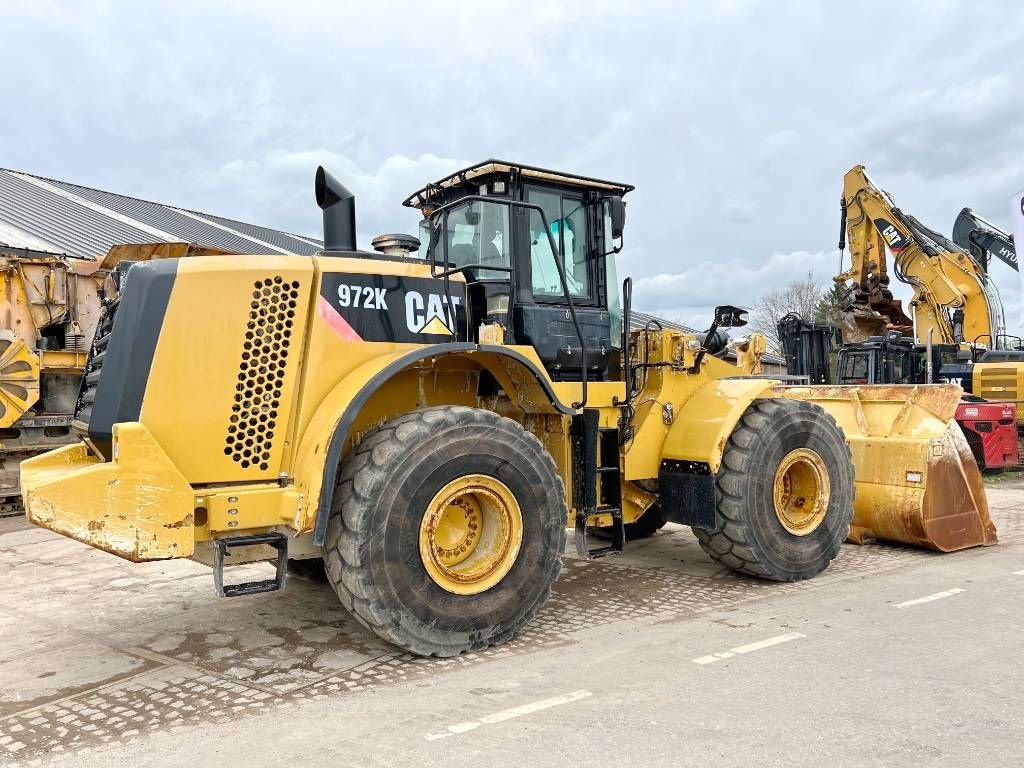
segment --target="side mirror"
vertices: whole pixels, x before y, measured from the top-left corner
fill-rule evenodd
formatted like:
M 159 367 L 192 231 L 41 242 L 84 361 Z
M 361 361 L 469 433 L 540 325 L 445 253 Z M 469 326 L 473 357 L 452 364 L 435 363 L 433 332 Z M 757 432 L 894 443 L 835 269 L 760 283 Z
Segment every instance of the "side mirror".
M 622 238 L 624 230 L 625 218 L 625 203 L 619 195 L 606 198 L 606 201 L 611 222 L 611 234 L 614 241 Z
M 719 327 L 733 328 L 746 326 L 748 322 L 748 311 L 731 305 L 722 305 L 715 308 L 715 324 Z

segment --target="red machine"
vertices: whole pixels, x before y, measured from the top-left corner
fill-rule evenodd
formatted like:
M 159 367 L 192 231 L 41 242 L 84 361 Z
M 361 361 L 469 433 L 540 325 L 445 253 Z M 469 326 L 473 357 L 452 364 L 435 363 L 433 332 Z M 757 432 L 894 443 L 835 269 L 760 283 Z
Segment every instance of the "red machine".
M 1020 463 L 1020 450 L 1017 431 L 1017 407 L 1014 403 L 994 402 L 965 394 L 956 412 L 956 418 L 966 437 L 978 464 L 984 470 L 991 470 L 1017 467 Z

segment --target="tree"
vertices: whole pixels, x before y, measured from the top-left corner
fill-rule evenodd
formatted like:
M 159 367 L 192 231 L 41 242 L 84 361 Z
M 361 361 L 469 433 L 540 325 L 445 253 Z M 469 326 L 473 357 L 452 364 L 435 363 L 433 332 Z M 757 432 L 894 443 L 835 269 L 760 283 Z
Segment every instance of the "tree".
M 755 302 L 751 322 L 752 329 L 766 336 L 769 351 L 777 354 L 781 353 L 781 345 L 778 334 L 777 325 L 780 319 L 787 314 L 795 312 L 805 319 L 832 322 L 832 296 L 834 290 L 824 291 L 815 281 L 812 272 L 808 272 L 807 277 L 801 280 L 797 280 L 764 295 Z
M 813 318 L 814 322 L 828 323 L 842 327 L 846 321 L 846 314 L 844 308 L 848 302 L 848 291 L 834 282 L 831 287 L 821 293 L 821 297 L 815 308 Z

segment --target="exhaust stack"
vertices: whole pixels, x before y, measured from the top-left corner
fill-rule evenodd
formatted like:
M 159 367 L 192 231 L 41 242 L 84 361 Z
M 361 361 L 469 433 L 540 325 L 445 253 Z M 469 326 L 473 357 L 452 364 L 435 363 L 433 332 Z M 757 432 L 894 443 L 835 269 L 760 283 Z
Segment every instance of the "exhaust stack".
M 357 251 L 356 239 L 355 196 L 346 187 L 331 176 L 321 165 L 316 171 L 315 184 L 315 194 L 317 205 L 323 210 L 323 234 L 325 250 Z

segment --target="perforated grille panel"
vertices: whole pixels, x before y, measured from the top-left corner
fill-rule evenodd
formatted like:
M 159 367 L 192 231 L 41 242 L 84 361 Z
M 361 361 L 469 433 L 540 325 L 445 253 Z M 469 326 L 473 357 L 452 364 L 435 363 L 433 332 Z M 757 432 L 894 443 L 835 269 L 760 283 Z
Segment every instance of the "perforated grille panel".
M 244 469 L 252 468 L 264 471 L 269 469 L 289 351 L 289 346 L 297 306 L 299 281 L 287 282 L 279 275 L 255 282 L 240 363 L 237 383 L 224 452 Z

